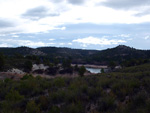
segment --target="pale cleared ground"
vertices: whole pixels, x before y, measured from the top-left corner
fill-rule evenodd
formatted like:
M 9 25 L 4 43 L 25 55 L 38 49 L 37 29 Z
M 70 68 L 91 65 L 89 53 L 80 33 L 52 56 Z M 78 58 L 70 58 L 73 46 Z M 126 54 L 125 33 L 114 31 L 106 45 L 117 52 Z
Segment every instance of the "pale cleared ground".
M 46 78 L 50 78 L 61 77 L 68 77 L 72 78 L 77 77 L 79 76 L 77 72 L 75 72 L 72 74 L 59 74 L 53 75 L 39 74 L 33 74 L 32 72 L 39 69 L 45 70 L 49 67 L 48 66 L 44 66 L 43 64 L 36 65 L 38 64 L 34 64 L 32 70 L 33 71 L 29 74 L 32 74 L 34 77 L 39 76 Z M 13 68 L 14 69 L 9 70 L 6 72 L 0 72 L 0 79 L 11 78 L 17 80 L 23 77 L 26 73 L 21 70 Z M 107 67 L 108 66 L 96 65 L 91 65 L 88 64 L 84 65 L 85 67 L 96 68 L 102 68 L 106 69 Z M 84 75 L 84 76 L 95 75 L 87 71 L 86 72 Z M 82 64 L 78 64 L 79 67 L 83 65 Z M 72 66 L 75 66 L 75 64 L 72 64 Z
M 24 74 L 20 74 L 9 72 L 0 72 L 0 79 L 2 80 L 6 78 L 15 79 L 13 80 L 18 80 L 24 76 Z

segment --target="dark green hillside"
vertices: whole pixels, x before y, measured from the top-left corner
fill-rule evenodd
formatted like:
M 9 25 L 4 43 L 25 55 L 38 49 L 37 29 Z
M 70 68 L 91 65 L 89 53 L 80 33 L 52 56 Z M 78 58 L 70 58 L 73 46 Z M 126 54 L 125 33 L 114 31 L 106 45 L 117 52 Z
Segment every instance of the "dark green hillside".
M 88 113 L 86 112 L 93 113 L 149 113 L 150 109 L 150 72 L 149 67 L 150 69 L 150 64 L 142 65 L 123 69 L 118 72 L 103 74 L 96 75 L 84 77 L 68 78 L 60 78 L 48 79 L 42 78 L 38 76 L 34 78 L 32 75 L 26 75 L 20 80 L 16 81 L 9 79 L 5 79 L 4 81 L 0 80 L 0 112 L 3 113 L 26 113 L 24 112 L 31 113 Z
M 142 59 L 150 59 L 150 51 L 148 50 L 140 50 L 126 46 L 122 45 L 121 45 L 119 46 L 118 46 L 114 48 L 103 50 L 91 56 L 93 60 L 97 61 L 98 62 L 105 62 L 103 61 L 108 62 L 113 61 L 119 63 L 120 63 L 124 61 L 132 60 L 132 59 L 136 60 L 137 58 L 137 60 Z
M 150 59 L 150 51 L 148 50 L 137 50 L 137 49 L 122 45 L 120 45 L 114 48 L 104 50 L 100 51 L 94 50 L 86 50 L 76 49 L 64 48 L 48 47 L 36 48 L 39 50 L 47 54 L 48 56 L 62 58 L 72 58 L 72 62 L 75 63 L 80 63 L 97 64 L 103 64 L 108 65 L 110 61 L 113 61 L 119 64 L 123 63 L 122 62 L 134 59 L 135 60 L 146 60 Z
M 39 50 L 47 54 L 48 56 L 56 58 L 71 58 L 73 63 L 90 63 L 87 59 L 92 55 L 97 53 L 100 51 L 94 50 L 86 50 L 76 49 L 64 48 L 48 47 L 44 47 L 40 48 L 36 48 Z
M 53 56 L 57 55 L 55 56 L 69 57 L 75 57 L 80 58 L 87 57 L 98 52 L 99 51 L 93 50 L 85 50 L 77 49 L 63 48 L 49 47 L 43 47 L 41 48 L 36 48 L 39 50 L 49 55 L 55 55 Z
M 76 49 L 66 48 L 48 47 L 43 47 L 34 49 L 32 48 L 27 47 L 9 48 L 0 48 L 0 53 L 4 53 L 6 55 L 11 56 L 17 54 L 23 55 L 24 56 L 33 55 L 45 57 L 47 60 L 47 58 L 51 60 L 56 58 L 60 59 L 61 62 L 63 58 L 68 58 L 72 60 L 72 63 L 91 64 L 100 64 L 107 65 L 112 61 L 116 62 L 116 64 L 118 64 L 127 63 L 125 64 L 131 66 L 134 64 L 135 65 L 144 63 L 147 62 L 143 60 L 149 60 L 150 58 L 150 50 L 138 50 L 127 46 L 121 45 L 114 48 L 99 51 L 97 50 L 88 50 Z M 132 61 L 128 62 L 126 62 L 130 60 Z M 136 59 L 137 61 L 137 62 L 135 61 Z M 133 61 L 133 64 L 132 63 Z
M 137 66 L 125 68 L 121 70 L 120 71 L 120 72 L 127 73 L 135 73 L 139 72 L 140 73 L 145 72 L 149 72 L 150 70 L 150 64 L 148 63 L 146 64 L 145 64 Z

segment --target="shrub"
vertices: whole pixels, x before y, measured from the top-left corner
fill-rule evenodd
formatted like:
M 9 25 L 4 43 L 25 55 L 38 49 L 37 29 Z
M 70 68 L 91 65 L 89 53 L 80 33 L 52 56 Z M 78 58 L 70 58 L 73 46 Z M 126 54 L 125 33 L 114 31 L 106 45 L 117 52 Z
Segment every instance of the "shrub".
M 2 71 L 4 67 L 5 63 L 5 59 L 3 55 L 4 54 L 0 54 L 0 71 Z
M 24 75 L 21 79 L 21 80 L 32 79 L 34 77 L 30 74 L 28 74 Z
M 72 74 L 73 72 L 73 68 L 71 67 L 67 68 L 64 69 L 59 71 L 60 74 L 67 74 L 65 73 Z
M 56 67 L 49 67 L 46 71 L 47 74 L 50 75 L 56 75 L 56 74 L 58 70 L 58 68 Z
M 48 103 L 49 105 L 48 98 L 45 96 L 40 96 L 38 100 L 41 110 L 47 110 L 48 108 Z
M 52 106 L 49 111 L 48 113 L 60 113 L 60 108 L 56 106 Z
M 24 63 L 24 67 L 26 72 L 30 72 L 32 69 L 32 62 L 29 60 Z
M 81 103 L 80 102 L 79 100 L 77 103 L 72 103 L 68 105 L 63 107 L 63 113 L 84 113 L 84 109 Z
M 13 81 L 9 78 L 7 78 L 3 81 L 6 83 Z
M 94 87 L 96 88 L 93 87 L 88 89 L 88 95 L 90 100 L 91 98 L 91 101 L 93 101 L 99 97 L 101 96 L 102 90 L 100 87 Z
M 53 86 L 60 87 L 64 87 L 65 85 L 65 78 L 57 77 L 59 78 L 55 78 L 53 82 Z
M 42 88 L 39 83 L 39 81 L 34 78 L 32 79 L 28 79 L 20 82 L 20 84 L 17 88 L 21 94 L 22 94 L 28 97 L 29 96 L 33 96 L 38 95 L 42 93 Z
M 39 106 L 37 105 L 36 104 L 34 100 L 32 100 L 28 102 L 26 108 L 28 113 L 41 113 L 40 110 Z
M 79 74 L 82 78 L 83 77 L 85 72 L 86 72 L 86 70 L 84 66 L 81 66 L 79 69 Z
M 141 92 L 134 97 L 132 103 L 133 101 L 133 106 L 135 106 L 137 108 L 141 106 L 145 106 L 146 102 L 146 97 L 147 99 L 145 92 Z
M 7 101 L 15 101 L 13 102 L 19 101 L 24 99 L 24 96 L 20 95 L 18 91 L 14 90 L 12 90 L 5 96 L 7 97 L 5 97 Z
M 21 103 L 24 98 L 24 96 L 20 95 L 18 91 L 14 90 L 12 90 L 8 93 L 7 94 L 5 97 L 5 101 L 2 103 L 1 107 L 2 105 L 2 111 L 5 113 L 20 113 L 21 111 Z
M 39 70 L 36 70 L 32 73 L 42 74 L 46 71 L 42 69 L 37 69 Z
M 59 89 L 59 90 L 55 92 L 53 91 L 49 92 L 49 97 L 50 101 L 52 104 L 56 104 L 65 102 L 66 97 L 67 95 L 65 94 L 69 93 L 65 90 Z
M 98 111 L 102 112 L 111 111 L 111 113 L 113 109 L 114 111 L 115 107 L 116 109 L 115 98 L 110 96 L 106 96 L 106 97 L 101 98 L 98 103 Z

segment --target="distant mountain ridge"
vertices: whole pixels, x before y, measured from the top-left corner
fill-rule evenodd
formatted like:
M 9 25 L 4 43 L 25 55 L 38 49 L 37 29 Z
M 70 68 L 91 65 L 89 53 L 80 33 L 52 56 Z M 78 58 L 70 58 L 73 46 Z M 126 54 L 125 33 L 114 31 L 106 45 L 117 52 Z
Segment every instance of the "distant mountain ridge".
M 112 48 L 111 48 L 104 50 L 89 50 L 75 49 L 67 48 L 49 47 L 40 47 L 35 49 L 27 47 L 8 48 L 0 48 L 0 52 L 4 53 L 6 55 L 10 56 L 16 54 L 16 53 L 19 54 L 26 56 L 28 55 L 45 56 L 51 58 L 71 58 L 73 63 L 78 63 L 95 64 L 105 64 L 109 62 L 110 61 L 122 62 L 122 61 L 130 59 L 150 59 L 150 50 L 140 50 L 123 45 L 119 45 L 119 46 Z

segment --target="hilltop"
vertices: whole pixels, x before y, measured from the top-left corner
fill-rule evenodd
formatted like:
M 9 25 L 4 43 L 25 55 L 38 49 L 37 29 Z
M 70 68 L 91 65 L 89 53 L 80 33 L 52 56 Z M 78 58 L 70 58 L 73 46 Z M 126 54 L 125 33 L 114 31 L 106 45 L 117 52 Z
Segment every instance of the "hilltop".
M 121 45 L 117 46 L 117 47 L 104 50 L 101 51 L 93 55 L 92 54 L 92 58 L 98 62 L 102 62 L 104 61 L 108 62 L 109 61 L 113 61 L 119 63 L 129 60 L 136 59 L 149 59 L 150 57 L 150 50 L 141 50 L 129 47 L 130 46 Z
M 12 56 L 16 54 L 20 54 L 24 56 L 31 55 L 42 56 L 47 55 L 41 51 L 40 50 L 27 47 L 23 46 L 25 47 L 10 48 L 12 47 L 7 48 L 3 47 L 0 48 L 0 52 L 4 54 L 5 55 Z

